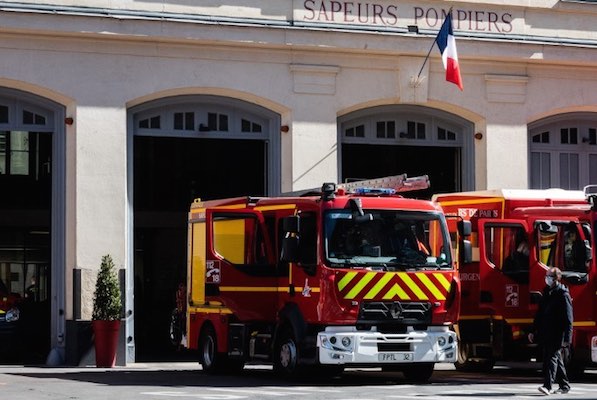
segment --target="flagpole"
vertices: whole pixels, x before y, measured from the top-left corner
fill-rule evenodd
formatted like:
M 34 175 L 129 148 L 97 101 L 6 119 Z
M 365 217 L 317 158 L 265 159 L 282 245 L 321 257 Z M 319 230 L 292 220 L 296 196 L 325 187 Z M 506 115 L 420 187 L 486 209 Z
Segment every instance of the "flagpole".
M 424 60 L 424 62 L 417 76 L 416 81 L 417 83 L 419 80 L 420 76 L 433 48 L 437 41 L 437 34 Z M 452 8 L 454 7 L 450 7 L 449 11 L 448 11 L 447 15 L 450 15 L 452 12 Z
M 437 36 L 436 36 L 425 58 L 421 68 L 417 76 L 417 83 L 418 81 L 420 76 L 427 61 L 433 48 L 434 47 L 437 40 Z

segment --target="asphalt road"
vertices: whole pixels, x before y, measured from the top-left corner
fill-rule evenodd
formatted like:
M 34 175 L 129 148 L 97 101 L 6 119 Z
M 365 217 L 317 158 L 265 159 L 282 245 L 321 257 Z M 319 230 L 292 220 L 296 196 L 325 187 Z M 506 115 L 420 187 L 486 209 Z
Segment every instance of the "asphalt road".
M 404 399 L 437 400 L 512 399 L 545 397 L 537 389 L 541 382 L 541 374 L 536 368 L 525 365 L 498 366 L 490 373 L 463 373 L 455 370 L 452 365 L 438 367 L 428 384 L 413 384 L 406 381 L 400 373 L 384 373 L 374 369 L 346 371 L 340 378 L 313 378 L 288 381 L 275 378 L 269 366 L 247 366 L 240 376 L 211 376 L 202 372 L 196 363 L 166 363 L 136 364 L 108 369 L 88 367 L 76 368 L 0 366 L 0 399 L 13 400 L 55 400 L 76 399 L 89 400 L 104 399 L 191 400 L 198 399 L 213 400 L 260 399 L 353 400 Z M 597 399 L 597 370 L 589 370 L 582 379 L 573 382 L 571 392 L 565 395 L 550 395 L 549 399 Z

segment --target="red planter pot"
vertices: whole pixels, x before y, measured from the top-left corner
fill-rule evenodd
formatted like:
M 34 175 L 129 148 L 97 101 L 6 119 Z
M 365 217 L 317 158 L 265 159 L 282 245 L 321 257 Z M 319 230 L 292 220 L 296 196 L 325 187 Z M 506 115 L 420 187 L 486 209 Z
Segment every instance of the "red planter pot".
M 120 324 L 120 320 L 112 321 L 93 320 L 92 325 L 95 337 L 94 341 L 95 345 L 96 365 L 98 367 L 105 367 L 110 368 L 115 366 L 119 332 Z

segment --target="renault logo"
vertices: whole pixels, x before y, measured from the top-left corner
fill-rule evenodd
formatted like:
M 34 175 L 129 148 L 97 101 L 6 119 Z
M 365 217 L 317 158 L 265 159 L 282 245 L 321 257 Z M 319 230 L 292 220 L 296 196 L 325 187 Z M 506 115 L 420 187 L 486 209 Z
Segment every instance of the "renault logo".
M 392 318 L 396 319 L 400 317 L 402 310 L 399 304 L 395 303 L 390 307 L 390 313 L 392 317 Z

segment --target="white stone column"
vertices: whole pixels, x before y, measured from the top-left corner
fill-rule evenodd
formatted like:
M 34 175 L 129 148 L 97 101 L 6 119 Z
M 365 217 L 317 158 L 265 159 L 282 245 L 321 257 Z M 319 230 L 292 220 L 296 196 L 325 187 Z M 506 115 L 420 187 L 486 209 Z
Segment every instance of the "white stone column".
M 76 190 L 75 194 L 76 244 L 76 265 L 83 270 L 82 284 L 81 313 L 82 319 L 91 319 L 93 293 L 95 278 L 101 262 L 101 257 L 106 254 L 111 254 L 117 269 L 125 268 L 127 238 L 126 221 L 127 200 L 126 195 L 127 160 L 126 155 L 127 136 L 126 131 L 126 109 L 80 105 L 75 118 L 76 128 Z
M 293 75 L 293 111 L 291 132 L 292 138 L 292 191 L 315 188 L 319 188 L 323 182 L 336 182 L 338 178 L 337 117 L 334 96 L 336 89 L 336 76 L 340 69 L 334 66 L 292 64 L 290 68 Z

